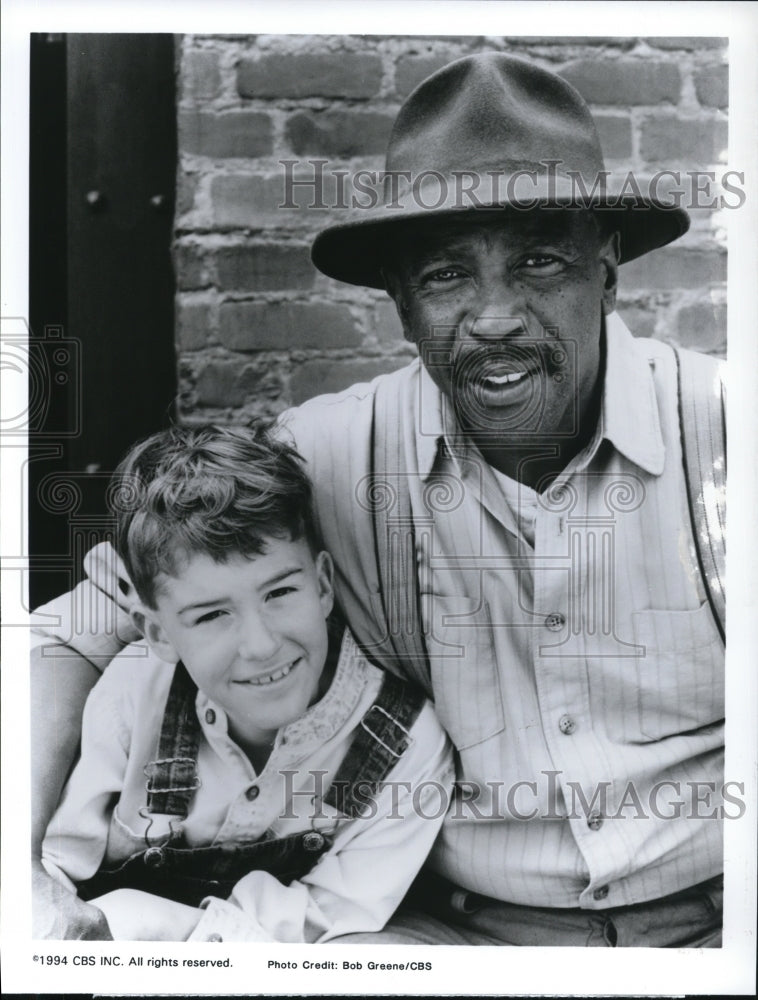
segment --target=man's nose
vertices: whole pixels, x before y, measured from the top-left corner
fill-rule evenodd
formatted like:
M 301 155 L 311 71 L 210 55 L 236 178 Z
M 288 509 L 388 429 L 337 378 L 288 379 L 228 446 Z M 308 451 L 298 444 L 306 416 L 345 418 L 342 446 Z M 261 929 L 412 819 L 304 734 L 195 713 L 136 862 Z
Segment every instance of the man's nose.
M 239 639 L 239 654 L 245 659 L 254 659 L 265 660 L 277 653 L 281 640 L 276 630 L 263 614 L 251 613 L 245 617 L 242 623 Z
M 525 306 L 522 297 L 518 291 L 512 288 L 506 280 L 498 280 L 489 283 L 480 289 L 482 293 L 478 298 L 474 313 L 469 317 L 467 333 L 470 337 L 483 340 L 496 340 L 519 335 L 523 335 L 527 333 Z

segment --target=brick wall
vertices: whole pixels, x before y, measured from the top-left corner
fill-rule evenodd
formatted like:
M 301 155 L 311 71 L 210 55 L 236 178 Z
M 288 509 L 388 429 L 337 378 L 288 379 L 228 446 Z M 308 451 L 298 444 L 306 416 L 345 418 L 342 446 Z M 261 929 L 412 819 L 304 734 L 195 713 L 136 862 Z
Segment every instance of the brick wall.
M 185 36 L 179 39 L 179 168 L 175 244 L 177 288 L 177 341 L 182 419 L 233 420 L 251 414 L 271 414 L 320 392 L 333 391 L 403 365 L 415 352 L 402 338 L 393 305 L 384 294 L 325 279 L 310 263 L 309 246 L 314 234 L 329 221 L 329 210 L 279 209 L 284 196 L 282 159 L 328 158 L 332 167 L 380 169 L 392 121 L 405 96 L 428 74 L 460 55 L 492 48 L 527 57 L 562 74 L 582 92 L 595 114 L 609 169 L 649 176 L 658 169 L 716 169 L 725 159 L 728 86 L 725 40 L 710 38 L 486 38 L 339 36 L 223 36 Z M 725 353 L 725 250 L 713 215 L 703 208 L 693 213 L 693 228 L 682 241 L 622 267 L 619 310 L 637 335 L 658 337 L 718 355 Z

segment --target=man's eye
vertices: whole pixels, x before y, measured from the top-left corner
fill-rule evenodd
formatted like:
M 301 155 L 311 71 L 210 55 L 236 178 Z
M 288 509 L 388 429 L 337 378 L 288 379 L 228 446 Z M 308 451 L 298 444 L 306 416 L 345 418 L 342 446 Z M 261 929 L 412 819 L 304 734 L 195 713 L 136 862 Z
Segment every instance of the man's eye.
M 431 272 L 424 276 L 424 281 L 428 283 L 445 283 L 454 280 L 463 276 L 462 272 L 456 268 L 450 267 L 444 267 Z
M 522 265 L 528 269 L 541 269 L 559 265 L 560 261 L 556 257 L 545 254 L 534 254 L 522 260 Z
M 216 609 L 203 614 L 196 620 L 195 624 L 204 624 L 218 619 L 227 613 L 222 609 Z

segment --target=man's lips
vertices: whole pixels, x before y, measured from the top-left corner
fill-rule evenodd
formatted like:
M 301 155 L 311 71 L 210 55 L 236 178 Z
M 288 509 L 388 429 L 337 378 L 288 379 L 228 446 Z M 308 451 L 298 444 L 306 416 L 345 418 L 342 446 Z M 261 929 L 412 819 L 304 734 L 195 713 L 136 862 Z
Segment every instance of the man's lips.
M 481 380 L 486 384 L 490 384 L 498 386 L 519 382 L 530 375 L 530 372 L 522 370 L 508 373 L 498 374 L 485 374 L 481 376 Z
M 240 685 L 261 686 L 267 686 L 282 680 L 292 672 L 300 662 L 301 657 L 264 674 L 256 675 L 252 677 L 234 681 L 233 683 Z
M 494 388 L 517 385 L 529 377 L 540 374 L 546 369 L 541 351 L 531 344 L 523 345 L 512 343 L 507 349 L 501 348 L 478 349 L 461 353 L 455 361 L 454 365 L 457 378 L 469 383 Z

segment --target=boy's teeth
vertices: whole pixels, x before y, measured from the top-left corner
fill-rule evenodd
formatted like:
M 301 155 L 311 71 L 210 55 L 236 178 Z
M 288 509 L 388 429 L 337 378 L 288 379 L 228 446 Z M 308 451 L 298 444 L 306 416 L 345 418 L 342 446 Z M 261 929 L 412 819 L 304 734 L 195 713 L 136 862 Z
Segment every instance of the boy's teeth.
M 520 371 L 522 372 L 516 372 L 495 376 L 487 376 L 486 381 L 500 385 L 515 382 L 526 376 L 526 372 Z
M 288 675 L 296 664 L 292 663 L 283 667 L 271 674 L 256 678 L 251 678 L 249 682 L 254 685 L 264 685 L 272 683 Z

